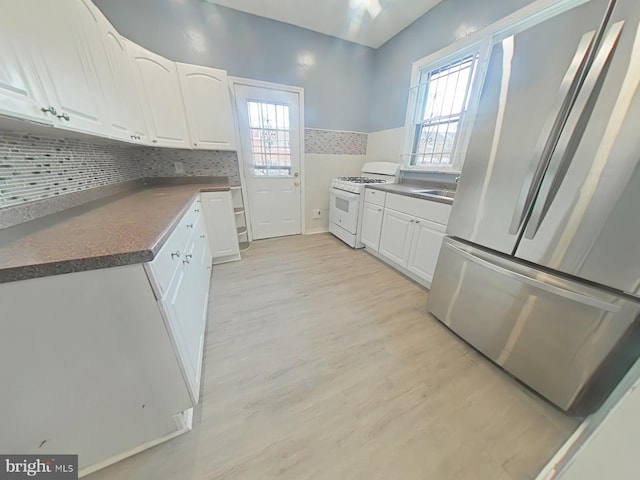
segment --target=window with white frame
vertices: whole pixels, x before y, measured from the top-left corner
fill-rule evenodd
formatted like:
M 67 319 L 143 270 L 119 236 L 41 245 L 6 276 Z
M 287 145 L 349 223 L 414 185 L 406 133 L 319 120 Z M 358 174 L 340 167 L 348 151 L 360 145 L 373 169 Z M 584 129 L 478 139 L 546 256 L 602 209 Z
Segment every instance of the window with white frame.
M 437 52 L 413 63 L 412 77 L 405 124 L 402 163 L 402 170 L 460 172 L 474 122 L 487 61 L 493 45 L 505 38 L 545 20 L 584 3 L 589 0 L 536 0 L 525 7 Z
M 479 47 L 465 50 L 441 60 L 424 65 L 417 70 L 417 86 L 411 90 L 408 109 L 409 115 L 406 127 L 405 168 L 420 170 L 457 170 L 460 164 L 459 147 L 464 143 L 465 129 L 465 118 L 470 109 L 472 96 L 475 91 L 480 51 Z

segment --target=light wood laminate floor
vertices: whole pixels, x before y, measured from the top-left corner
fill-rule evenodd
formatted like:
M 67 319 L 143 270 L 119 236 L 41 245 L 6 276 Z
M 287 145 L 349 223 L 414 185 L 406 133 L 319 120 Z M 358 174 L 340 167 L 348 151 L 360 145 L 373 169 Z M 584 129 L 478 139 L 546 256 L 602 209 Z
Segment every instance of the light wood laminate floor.
M 185 480 L 320 479 L 405 480 L 491 480 L 532 479 L 578 425 L 576 420 L 566 417 L 495 367 L 426 313 L 427 292 L 363 251 L 354 251 L 328 234 L 256 241 L 239 262 L 214 267 L 201 402 L 195 413 L 193 431 L 96 473 L 86 479 Z

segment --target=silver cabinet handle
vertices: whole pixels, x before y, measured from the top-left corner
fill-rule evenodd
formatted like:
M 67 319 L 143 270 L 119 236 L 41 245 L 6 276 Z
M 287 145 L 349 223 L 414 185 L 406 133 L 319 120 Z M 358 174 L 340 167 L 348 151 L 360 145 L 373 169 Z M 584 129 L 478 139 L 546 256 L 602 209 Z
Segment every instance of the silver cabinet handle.
M 198 142 L 194 141 L 193 144 L 195 146 L 199 145 L 198 144 Z
M 190 261 L 188 260 L 183 260 L 183 265 L 186 264 L 190 264 Z
M 415 219 L 411 219 L 410 222 L 410 223 L 414 223 L 415 221 Z
M 44 113 L 50 113 L 54 115 L 57 115 L 57 111 L 55 107 L 51 106 L 47 107 L 42 107 L 41 110 Z
M 179 251 L 175 252 L 173 252 L 171 253 L 171 257 L 172 259 L 177 258 L 179 258 L 181 256 Z
M 157 139 L 153 139 L 152 141 L 153 143 L 157 143 L 159 141 Z
M 563 288 L 528 276 L 503 267 L 481 258 L 454 245 L 445 242 L 445 246 L 464 258 L 483 267 L 502 275 L 524 283 L 530 286 L 573 301 L 602 310 L 614 313 L 618 313 L 621 309 L 620 306 L 577 292 L 569 290 Z
M 190 259 L 194 256 L 192 254 L 188 254 L 186 255 L 185 256 L 186 259 Z
M 378 208 L 377 211 L 380 212 L 382 211 L 382 208 Z
M 192 224 L 187 224 L 186 227 L 189 228 L 193 228 L 194 225 Z
M 374 190 L 370 190 L 370 193 L 373 195 L 377 194 L 376 193 Z
M 200 237 L 201 239 L 205 239 L 205 235 L 200 235 Z
M 201 211 L 198 209 L 194 209 L 195 214 L 196 213 L 199 213 Z
M 67 113 L 63 113 L 59 115 L 55 115 L 60 119 L 62 119 L 66 121 L 70 121 L 70 118 L 68 114 Z
M 415 223 L 417 224 L 420 224 L 420 220 L 417 220 L 417 218 Z

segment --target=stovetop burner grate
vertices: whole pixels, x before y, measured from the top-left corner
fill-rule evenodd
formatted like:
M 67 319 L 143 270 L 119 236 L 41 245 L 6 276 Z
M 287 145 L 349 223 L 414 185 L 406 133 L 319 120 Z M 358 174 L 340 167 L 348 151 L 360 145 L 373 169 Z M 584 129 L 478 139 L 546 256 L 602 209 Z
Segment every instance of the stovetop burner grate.
M 372 183 L 370 184 L 377 183 L 386 183 L 386 181 L 381 179 L 375 179 L 364 177 L 338 177 L 337 180 L 354 183 L 359 183 L 363 184 Z

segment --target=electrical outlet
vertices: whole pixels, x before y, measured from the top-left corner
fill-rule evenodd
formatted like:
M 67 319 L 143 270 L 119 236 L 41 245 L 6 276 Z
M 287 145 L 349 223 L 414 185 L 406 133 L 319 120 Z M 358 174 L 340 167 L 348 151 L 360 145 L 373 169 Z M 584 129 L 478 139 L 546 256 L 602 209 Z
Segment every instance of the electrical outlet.
M 185 173 L 184 166 L 183 162 L 179 161 L 175 161 L 174 164 L 175 174 L 183 174 Z
M 312 219 L 320 219 L 321 217 L 321 210 L 319 209 L 313 209 Z

